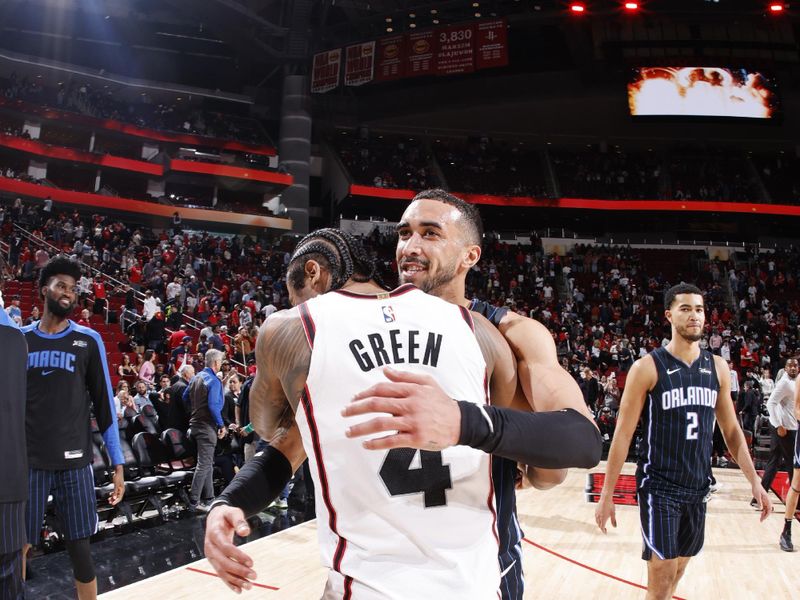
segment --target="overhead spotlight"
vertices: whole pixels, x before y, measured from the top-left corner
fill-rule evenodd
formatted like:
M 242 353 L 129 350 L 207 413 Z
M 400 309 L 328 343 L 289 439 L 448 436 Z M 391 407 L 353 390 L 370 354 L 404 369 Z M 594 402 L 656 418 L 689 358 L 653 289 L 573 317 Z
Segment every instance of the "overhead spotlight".
M 409 13 L 409 18 L 414 19 L 416 16 L 416 14 L 412 12 L 413 13 Z
M 434 24 L 439 24 L 440 21 L 437 19 L 433 19 L 432 22 Z
M 480 18 L 482 16 L 480 12 L 475 12 L 474 15 L 476 18 Z
M 393 28 L 391 27 L 387 27 L 386 30 L 387 33 L 391 33 L 393 32 Z
M 578 2 L 575 2 L 571 3 L 569 8 L 571 12 L 581 14 L 585 12 L 586 11 L 586 7 L 584 3 Z
M 385 20 L 386 23 L 391 23 L 392 21 L 392 17 L 386 17 Z
M 413 29 L 416 28 L 416 23 L 413 23 L 413 22 L 409 24 L 409 28 Z
M 629 2 L 625 2 L 623 6 L 626 11 L 633 12 L 637 11 L 640 7 L 640 5 L 638 2 L 628 1 Z
M 438 10 L 436 9 L 432 9 L 431 8 L 430 13 L 434 15 L 438 14 Z
M 769 4 L 768 8 L 770 12 L 775 13 L 779 13 L 783 12 L 785 8 L 785 4 L 783 3 L 773 2 Z

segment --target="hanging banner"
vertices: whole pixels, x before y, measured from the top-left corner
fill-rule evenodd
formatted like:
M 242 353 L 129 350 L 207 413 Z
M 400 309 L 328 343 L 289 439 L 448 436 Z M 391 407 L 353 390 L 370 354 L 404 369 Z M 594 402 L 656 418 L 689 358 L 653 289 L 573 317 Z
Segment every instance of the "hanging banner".
M 339 83 L 339 77 L 341 66 L 341 49 L 335 49 L 313 55 L 313 61 L 311 91 L 313 93 L 323 93 L 335 89 Z
M 492 21 L 482 22 L 477 25 L 476 58 L 476 68 L 480 69 L 507 66 L 509 61 L 508 55 L 507 24 L 505 20 L 496 20 Z
M 373 81 L 373 71 L 375 60 L 375 41 L 348 46 L 345 50 L 345 75 L 344 80 L 345 86 L 359 86 Z
M 436 58 L 435 72 L 439 75 L 448 75 L 473 72 L 475 67 L 475 24 L 462 24 L 435 30 L 438 47 Z
M 406 40 L 404 35 L 397 35 L 378 39 L 377 44 L 375 75 L 375 81 L 387 81 L 399 79 L 405 76 L 406 72 L 405 68 L 407 59 L 406 48 Z
M 415 76 L 435 74 L 435 59 L 438 48 L 437 43 L 436 31 L 414 32 L 407 36 L 408 58 L 406 76 Z

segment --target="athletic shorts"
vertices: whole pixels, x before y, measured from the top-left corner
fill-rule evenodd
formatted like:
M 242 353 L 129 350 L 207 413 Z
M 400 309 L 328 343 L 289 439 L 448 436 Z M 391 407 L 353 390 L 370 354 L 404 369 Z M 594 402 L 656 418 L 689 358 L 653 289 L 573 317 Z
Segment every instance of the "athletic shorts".
M 63 533 L 66 540 L 76 540 L 89 537 L 97 531 L 98 521 L 92 464 L 79 468 L 53 471 L 29 468 L 29 497 L 26 513 L 27 538 L 30 544 L 37 545 L 41 542 L 43 518 L 47 505 L 48 496 L 52 495 L 56 512 L 63 525 Z
M 792 432 L 795 436 L 794 459 L 794 468 L 800 469 L 800 428 L 799 430 Z
M 25 596 L 24 583 L 22 577 L 22 558 L 21 549 L 14 552 L 0 554 L 0 600 L 24 600 Z
M 663 560 L 697 555 L 703 547 L 706 510 L 706 505 L 704 501 L 683 502 L 639 490 L 638 496 L 643 544 L 642 560 L 649 561 L 653 555 Z

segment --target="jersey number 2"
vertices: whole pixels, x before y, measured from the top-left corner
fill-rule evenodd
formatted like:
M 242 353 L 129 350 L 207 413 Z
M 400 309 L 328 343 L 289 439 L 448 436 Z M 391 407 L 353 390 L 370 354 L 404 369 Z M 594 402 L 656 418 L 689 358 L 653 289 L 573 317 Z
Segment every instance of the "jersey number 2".
M 698 416 L 696 412 L 687 412 L 687 421 L 686 440 L 694 440 L 698 439 Z
M 409 468 L 418 450 L 407 448 L 395 448 L 388 452 L 379 472 L 381 478 L 392 496 L 404 495 L 416 493 L 424 493 L 424 507 L 443 506 L 447 504 L 445 491 L 452 488 L 452 483 L 449 466 L 442 463 L 442 453 L 438 451 L 430 451 L 420 450 L 420 467 L 413 469 Z

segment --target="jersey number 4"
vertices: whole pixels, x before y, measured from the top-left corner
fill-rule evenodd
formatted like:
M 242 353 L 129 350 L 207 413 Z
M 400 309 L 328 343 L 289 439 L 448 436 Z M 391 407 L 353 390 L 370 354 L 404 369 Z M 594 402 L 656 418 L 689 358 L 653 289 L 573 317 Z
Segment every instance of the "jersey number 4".
M 446 505 L 446 490 L 452 488 L 452 483 L 449 466 L 442 463 L 442 452 L 420 450 L 420 467 L 411 469 L 411 464 L 418 450 L 407 448 L 395 448 L 388 452 L 379 472 L 381 478 L 392 496 L 420 493 L 424 493 L 424 504 L 426 508 Z

